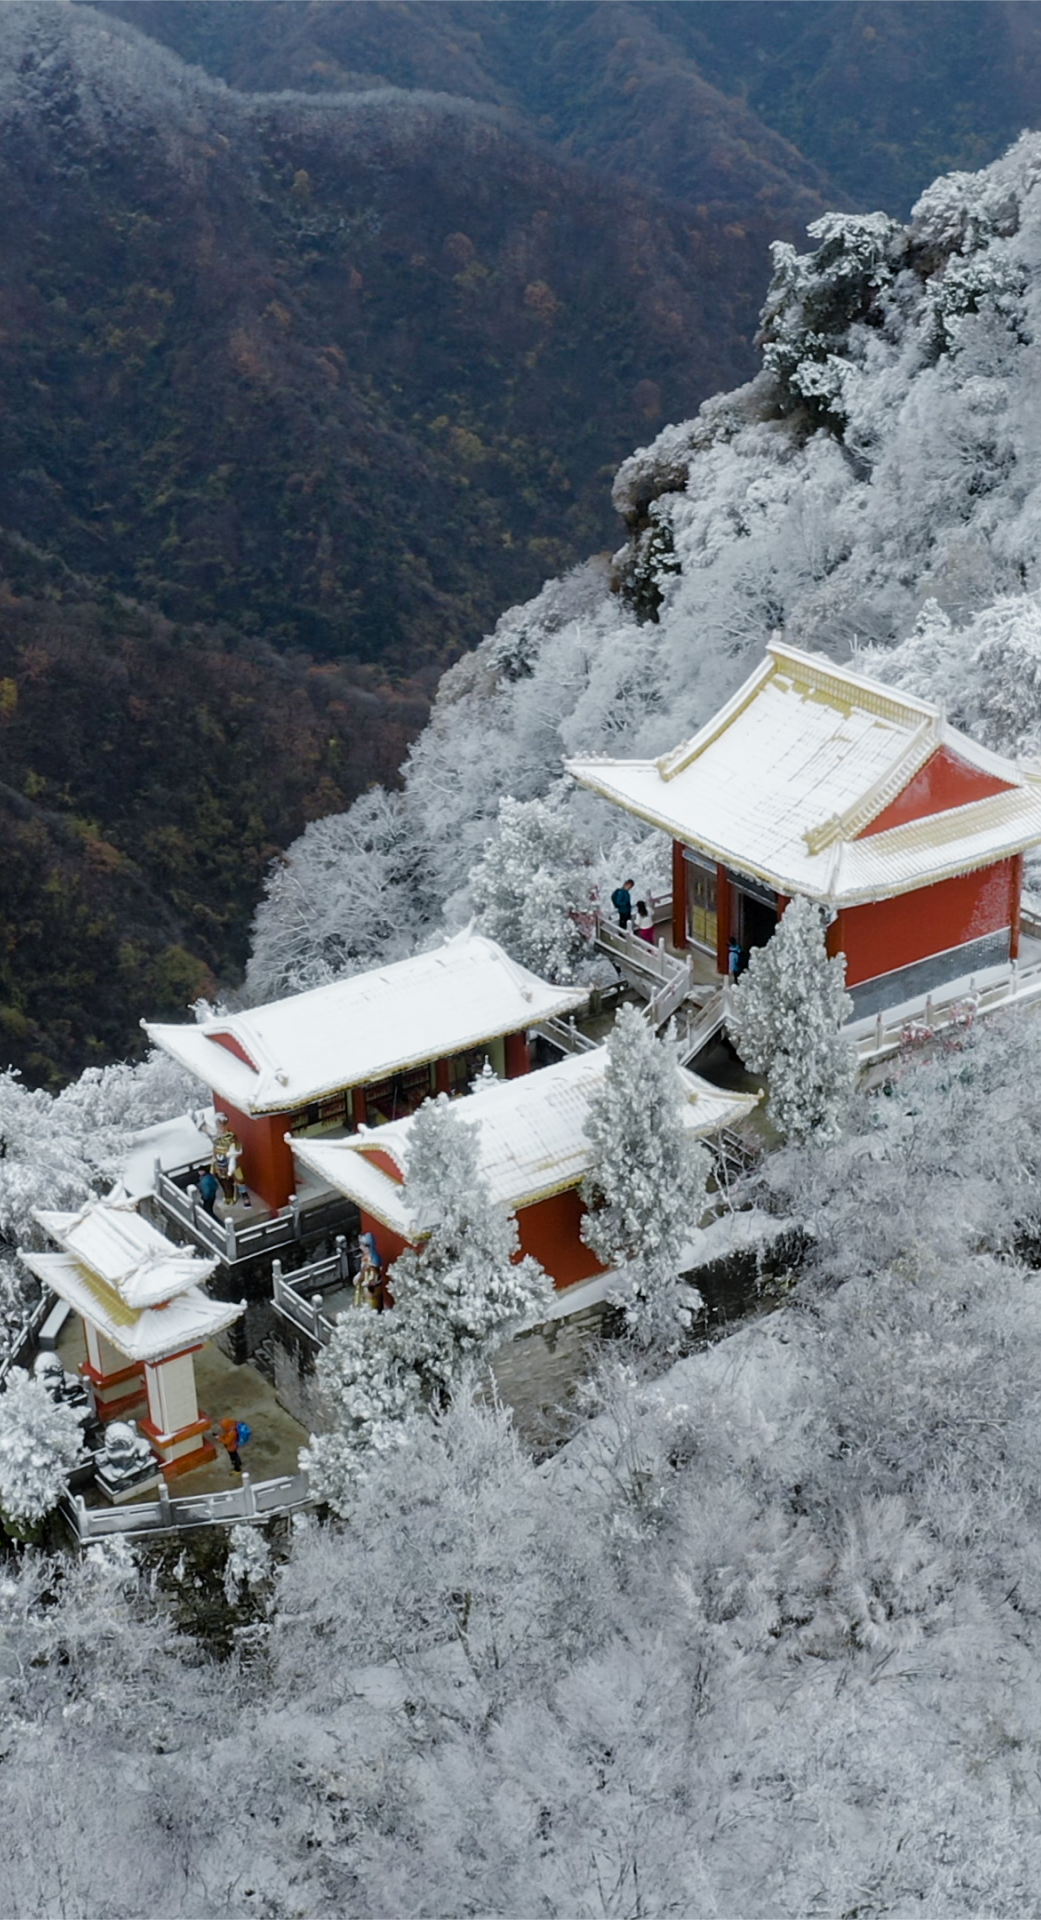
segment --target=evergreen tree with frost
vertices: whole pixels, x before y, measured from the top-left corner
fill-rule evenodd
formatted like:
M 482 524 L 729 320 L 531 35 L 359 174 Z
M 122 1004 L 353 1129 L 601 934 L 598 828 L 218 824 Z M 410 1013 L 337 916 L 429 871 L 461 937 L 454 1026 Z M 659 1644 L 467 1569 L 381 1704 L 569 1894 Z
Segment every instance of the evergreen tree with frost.
M 422 1246 L 405 1252 L 393 1267 L 392 1282 L 399 1322 L 398 1342 L 407 1346 L 408 1357 L 428 1401 L 441 1407 L 452 1398 L 465 1376 L 483 1367 L 499 1346 L 523 1325 L 544 1315 L 552 1299 L 552 1286 L 541 1266 L 529 1255 L 517 1261 L 518 1235 L 515 1217 L 496 1204 L 480 1167 L 476 1128 L 455 1116 L 445 1095 L 423 1105 L 410 1130 L 406 1192 L 418 1220 L 435 1222 Z
M 334 1336 L 317 1361 L 317 1382 L 331 1429 L 313 1438 L 301 1457 L 318 1495 L 342 1513 L 349 1505 L 361 1477 L 376 1455 L 409 1444 L 425 1411 L 446 1406 L 519 1327 L 544 1315 L 552 1298 L 552 1286 L 540 1265 L 528 1255 L 517 1262 L 518 1235 L 515 1219 L 495 1204 L 479 1165 L 476 1130 L 457 1118 L 444 1095 L 423 1105 L 411 1125 L 405 1195 L 417 1220 L 434 1223 L 422 1246 L 405 1251 L 390 1271 L 395 1307 L 381 1314 L 359 1309 L 340 1315 Z
M 398 1337 L 402 1325 L 396 1310 L 380 1314 L 361 1308 L 340 1314 L 331 1341 L 319 1353 L 315 1371 L 318 1398 L 328 1424 L 325 1431 L 312 1436 L 300 1456 L 301 1466 L 309 1473 L 314 1494 L 342 1515 L 347 1512 L 362 1475 L 378 1455 L 408 1446 L 421 1413 L 419 1379 L 408 1363 L 406 1346 Z
M 469 879 L 480 931 L 496 941 L 525 966 L 554 980 L 570 980 L 581 936 L 573 915 L 588 894 L 571 825 L 552 806 L 539 799 L 523 802 L 507 796 L 500 800 L 497 833 L 485 841 L 483 857 L 470 871 Z
M 791 901 L 767 945 L 752 952 L 747 972 L 734 989 L 730 1030 L 742 1059 L 752 1072 L 765 1074 L 769 1081 L 768 1114 L 781 1135 L 798 1146 L 815 1137 L 823 1145 L 838 1138 L 856 1077 L 856 1054 L 839 1030 L 853 1012 L 853 1001 L 845 990 L 845 955 L 827 956 L 822 910 L 813 902 L 799 895 Z
M 640 1009 L 623 1005 L 607 1045 L 607 1066 L 602 1086 L 591 1096 L 585 1130 L 594 1155 L 582 1192 L 589 1210 L 582 1225 L 583 1238 L 602 1262 L 622 1269 L 627 1322 L 639 1345 L 674 1350 L 690 1320 L 695 1291 L 678 1277 L 683 1249 L 702 1210 L 709 1166 L 708 1155 L 685 1124 L 688 1107 L 679 1068 L 677 1044 L 669 1037 L 657 1038 Z
M 82 1431 L 76 1412 L 66 1404 L 54 1402 L 44 1386 L 21 1369 L 12 1367 L 0 1403 L 0 1510 L 6 1530 L 17 1538 L 31 1535 L 54 1509 L 66 1489 L 69 1473 L 81 1456 Z

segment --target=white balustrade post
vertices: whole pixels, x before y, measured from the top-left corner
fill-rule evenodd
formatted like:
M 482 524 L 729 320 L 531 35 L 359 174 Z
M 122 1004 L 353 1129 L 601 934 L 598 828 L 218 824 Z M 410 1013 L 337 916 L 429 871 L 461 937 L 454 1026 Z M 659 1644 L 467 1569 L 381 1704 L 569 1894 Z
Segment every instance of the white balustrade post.
M 164 1528 L 172 1527 L 173 1521 L 171 1497 L 168 1484 L 164 1475 L 160 1472 L 158 1487 L 158 1501 L 160 1510 L 161 1522 Z
M 338 1271 L 341 1284 L 347 1284 L 350 1278 L 349 1263 L 345 1235 L 336 1235 L 334 1243 L 339 1264 Z
M 926 1025 L 931 1027 L 933 1023 L 933 1006 L 932 995 L 928 994 L 926 1001 L 924 1018 Z
M 244 1511 L 245 1517 L 255 1517 L 257 1509 L 255 1495 L 249 1470 L 243 1470 L 241 1477 L 242 1490 L 245 1497 L 244 1502 Z
M 233 1219 L 229 1215 L 224 1224 L 225 1246 L 226 1257 L 229 1263 L 235 1263 L 237 1253 L 235 1224 Z
M 875 1049 L 880 1051 L 882 1047 L 883 1037 L 883 1022 L 881 1009 L 876 1013 L 875 1034 Z

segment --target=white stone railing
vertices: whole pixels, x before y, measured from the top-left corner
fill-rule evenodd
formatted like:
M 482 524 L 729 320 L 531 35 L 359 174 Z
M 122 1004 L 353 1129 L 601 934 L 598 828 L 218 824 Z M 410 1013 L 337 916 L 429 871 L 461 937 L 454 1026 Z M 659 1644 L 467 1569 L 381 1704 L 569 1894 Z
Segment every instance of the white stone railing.
M 1026 1005 L 1041 998 L 1041 962 L 1023 966 L 1014 960 L 995 978 L 993 969 L 979 982 L 975 976 L 954 982 L 936 994 L 926 996 L 924 1003 L 879 1013 L 869 1029 L 857 1031 L 861 1023 L 853 1022 L 850 1037 L 863 1067 L 907 1047 L 925 1043 L 933 1037 L 972 1025 L 977 1017 L 1004 1007 Z
M 566 1021 L 554 1015 L 535 1024 L 531 1031 L 540 1035 L 565 1054 L 573 1054 L 594 1050 L 599 1044 L 579 1029 L 573 1016 Z
M 167 1218 L 180 1225 L 201 1249 L 215 1255 L 226 1266 L 270 1256 L 279 1251 L 340 1224 L 354 1209 L 342 1196 L 329 1195 L 305 1201 L 295 1194 L 277 1214 L 254 1221 L 221 1220 L 208 1213 L 201 1203 L 194 1183 L 182 1187 L 174 1176 L 197 1172 L 195 1167 L 183 1167 L 167 1173 L 156 1160 L 152 1194 Z
M 54 1295 L 46 1291 L 17 1324 L 5 1331 L 0 1352 L 0 1388 L 2 1388 L 12 1367 L 19 1363 L 25 1349 L 42 1326 L 54 1304 Z
M 311 1503 L 308 1475 L 304 1472 L 255 1484 L 247 1471 L 243 1472 L 239 1486 L 209 1494 L 173 1496 L 162 1479 L 157 1502 L 129 1502 L 121 1506 L 88 1507 L 81 1495 L 69 1495 L 61 1504 L 60 1510 L 81 1545 L 116 1537 L 138 1537 L 245 1521 L 256 1521 L 299 1510 Z
M 331 1339 L 336 1325 L 322 1310 L 325 1289 L 339 1289 L 350 1285 L 352 1279 L 345 1240 L 341 1236 L 337 1242 L 337 1252 L 331 1257 L 284 1275 L 280 1262 L 276 1257 L 272 1265 L 273 1303 L 277 1311 L 323 1345 Z

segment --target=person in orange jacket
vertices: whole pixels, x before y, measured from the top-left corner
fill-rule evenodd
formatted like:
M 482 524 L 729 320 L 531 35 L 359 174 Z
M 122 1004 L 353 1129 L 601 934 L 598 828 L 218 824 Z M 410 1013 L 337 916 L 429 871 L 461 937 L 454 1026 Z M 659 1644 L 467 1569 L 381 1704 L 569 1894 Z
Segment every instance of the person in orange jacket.
M 239 1422 L 229 1416 L 221 1419 L 219 1430 L 220 1439 L 227 1452 L 232 1469 L 237 1472 L 242 1472 L 241 1460 L 239 1453 Z

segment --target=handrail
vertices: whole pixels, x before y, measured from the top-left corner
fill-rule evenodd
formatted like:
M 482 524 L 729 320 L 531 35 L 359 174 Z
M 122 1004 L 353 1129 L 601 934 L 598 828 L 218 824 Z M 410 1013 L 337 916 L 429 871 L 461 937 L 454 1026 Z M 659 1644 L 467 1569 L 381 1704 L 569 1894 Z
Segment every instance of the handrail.
M 294 1194 L 278 1213 L 266 1219 L 236 1223 L 232 1217 L 222 1221 L 209 1214 L 199 1201 L 194 1183 L 184 1190 L 156 1159 L 152 1193 L 165 1214 L 179 1225 L 205 1250 L 215 1255 L 223 1264 L 231 1266 L 292 1246 L 316 1225 L 314 1216 L 331 1210 L 330 1226 L 351 1210 L 351 1204 L 341 1196 L 317 1197 L 309 1204 Z M 194 1166 L 175 1169 L 177 1173 L 194 1172 Z
M 1041 961 L 1023 968 L 1014 960 L 1008 963 L 1008 972 L 996 981 L 977 985 L 976 975 L 969 978 L 967 991 L 964 980 L 951 984 L 948 991 L 937 996 L 927 995 L 921 1015 L 906 1011 L 895 1015 L 878 1012 L 873 1027 L 867 1033 L 850 1037 L 861 1066 L 868 1065 L 909 1044 L 930 1039 L 939 1033 L 969 1026 L 980 1015 L 1011 1005 L 1025 1005 L 1041 997 Z
M 239 1486 L 211 1494 L 172 1496 L 164 1480 L 160 1480 L 158 1502 L 89 1509 L 81 1495 L 68 1496 L 59 1508 L 81 1544 L 104 1538 L 129 1537 L 261 1519 L 270 1515 L 291 1512 L 311 1503 L 310 1485 L 306 1471 L 255 1484 L 245 1470 Z
M 322 1312 L 323 1296 L 320 1290 L 332 1282 L 335 1287 L 347 1286 L 351 1280 L 350 1264 L 345 1238 L 337 1236 L 337 1252 L 332 1256 L 295 1271 L 288 1276 L 284 1275 L 280 1261 L 276 1258 L 272 1263 L 273 1303 L 277 1310 L 321 1344 L 328 1344 L 335 1330 L 335 1322 Z M 313 1293 L 310 1299 L 302 1297 L 305 1290 Z
M 573 1017 L 568 1022 L 556 1016 L 550 1016 L 534 1024 L 532 1031 L 542 1036 L 565 1053 L 578 1053 L 595 1050 L 599 1043 L 592 1039 L 578 1028 Z
M 17 1364 L 20 1355 L 32 1337 L 42 1326 L 54 1304 L 55 1296 L 46 1289 L 29 1312 L 5 1339 L 3 1352 L 0 1356 L 0 1387 L 3 1386 L 12 1367 Z

